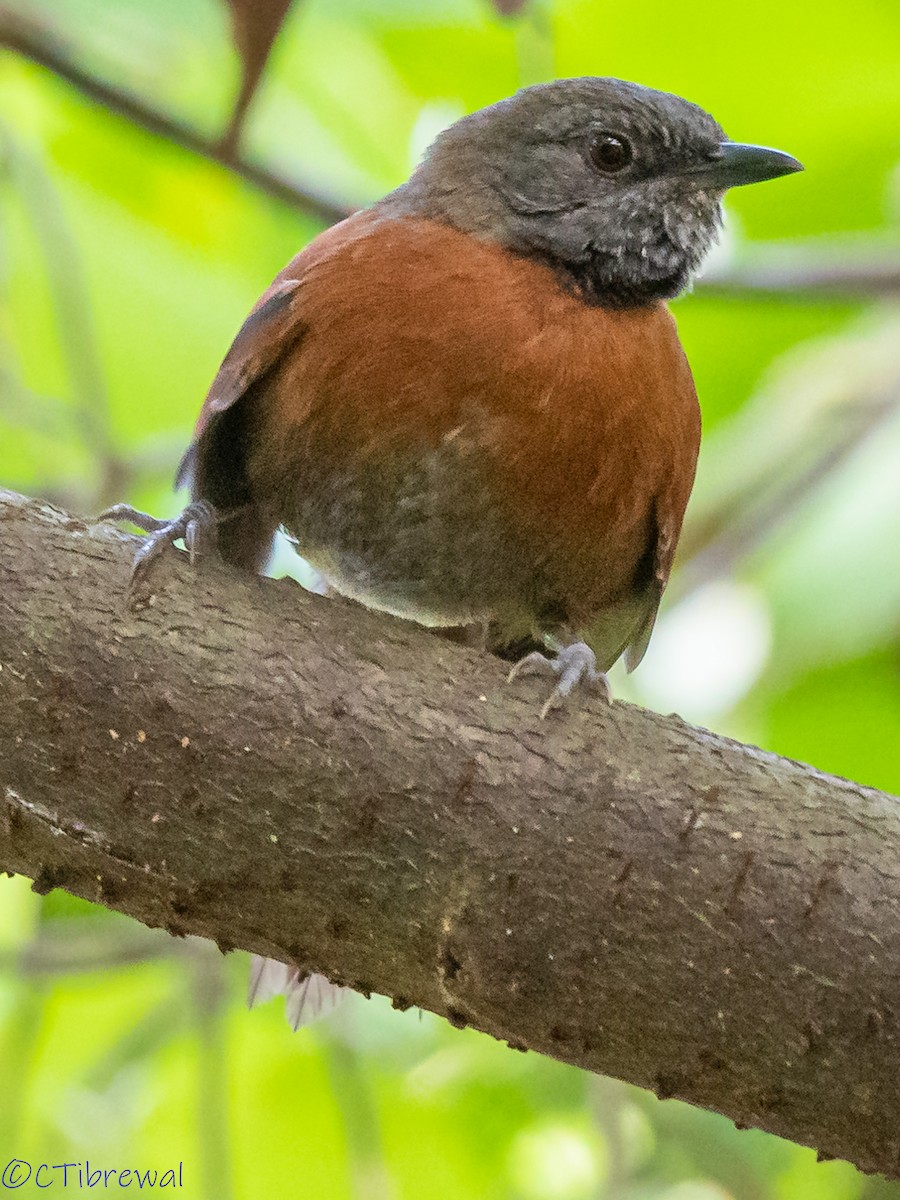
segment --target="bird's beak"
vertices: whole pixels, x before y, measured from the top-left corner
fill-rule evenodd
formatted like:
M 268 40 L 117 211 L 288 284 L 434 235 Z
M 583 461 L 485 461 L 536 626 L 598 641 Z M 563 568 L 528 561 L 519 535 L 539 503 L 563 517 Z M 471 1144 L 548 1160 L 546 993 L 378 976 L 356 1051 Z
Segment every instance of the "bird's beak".
M 802 164 L 796 159 L 781 151 L 756 145 L 731 142 L 722 142 L 718 148 L 718 152 L 705 163 L 690 170 L 688 174 L 691 180 L 703 186 L 722 190 L 768 180 L 803 170 Z

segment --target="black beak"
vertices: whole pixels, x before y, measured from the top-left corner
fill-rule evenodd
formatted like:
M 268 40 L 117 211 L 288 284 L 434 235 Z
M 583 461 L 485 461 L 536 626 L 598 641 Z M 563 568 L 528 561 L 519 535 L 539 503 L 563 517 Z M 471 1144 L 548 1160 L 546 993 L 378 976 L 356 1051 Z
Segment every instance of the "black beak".
M 719 147 L 718 152 L 705 163 L 689 170 L 690 179 L 703 186 L 721 190 L 768 180 L 803 170 L 802 164 L 796 159 L 781 151 L 755 145 L 730 142 L 722 142 Z

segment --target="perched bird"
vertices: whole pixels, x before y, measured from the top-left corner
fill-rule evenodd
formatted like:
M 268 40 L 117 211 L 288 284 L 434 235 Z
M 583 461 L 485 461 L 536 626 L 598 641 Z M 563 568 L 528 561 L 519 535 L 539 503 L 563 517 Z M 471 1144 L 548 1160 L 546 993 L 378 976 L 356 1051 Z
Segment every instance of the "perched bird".
M 224 559 L 249 569 L 262 570 L 279 525 L 337 593 L 433 627 L 480 626 L 490 648 L 509 655 L 527 645 L 526 668 L 552 670 L 559 677 L 550 704 L 584 681 L 604 686 L 604 673 L 622 654 L 631 670 L 644 654 L 669 572 L 693 481 L 701 423 L 692 376 L 665 301 L 683 291 L 718 234 L 724 190 L 801 170 L 797 160 L 776 150 L 731 142 L 711 115 L 681 98 L 615 79 L 590 77 L 539 84 L 460 120 L 440 134 L 406 184 L 319 236 L 282 270 L 241 327 L 212 385 L 179 477 L 191 485 L 194 502 L 175 523 L 157 523 L 145 554 L 213 519 Z
M 556 650 L 557 696 L 608 669 L 622 654 L 633 669 L 646 649 L 692 487 L 700 435 L 699 411 L 691 374 L 665 301 L 684 289 L 717 235 L 724 190 L 802 169 L 796 160 L 779 151 L 728 141 L 714 118 L 686 100 L 619 80 L 587 77 L 536 85 L 460 120 L 441 133 L 407 183 L 319 236 L 282 270 L 243 324 L 212 384 L 179 476 L 200 502 L 174 523 L 157 523 L 145 556 L 215 510 L 218 548 L 226 560 L 254 570 L 263 568 L 279 525 L 333 589 L 367 604 L 435 627 L 483 626 L 494 650 L 537 642 Z

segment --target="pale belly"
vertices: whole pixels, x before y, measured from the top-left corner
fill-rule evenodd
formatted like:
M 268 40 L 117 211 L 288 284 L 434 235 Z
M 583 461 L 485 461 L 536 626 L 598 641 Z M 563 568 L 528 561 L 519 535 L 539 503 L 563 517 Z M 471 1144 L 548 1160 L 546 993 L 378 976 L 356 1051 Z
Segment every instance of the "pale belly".
M 504 512 L 491 503 L 489 487 L 456 454 L 431 451 L 404 463 L 356 465 L 353 470 L 325 462 L 322 456 L 310 455 L 298 476 L 292 504 L 282 519 L 299 552 L 337 592 L 364 604 L 428 626 L 446 627 L 494 620 L 515 635 L 532 632 L 542 610 L 559 603 L 549 595 L 540 547 L 525 547 L 512 529 Z

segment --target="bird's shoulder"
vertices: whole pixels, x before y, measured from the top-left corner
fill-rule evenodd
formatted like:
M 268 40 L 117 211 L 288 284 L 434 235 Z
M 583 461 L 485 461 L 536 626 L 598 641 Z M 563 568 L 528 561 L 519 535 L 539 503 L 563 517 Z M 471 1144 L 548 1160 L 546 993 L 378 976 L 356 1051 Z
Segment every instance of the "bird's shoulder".
M 255 381 L 268 371 L 291 349 L 302 332 L 303 318 L 303 286 L 308 273 L 366 234 L 372 223 L 369 210 L 357 213 L 324 231 L 294 257 L 276 276 L 254 305 L 233 340 L 210 386 L 197 421 L 195 436 L 199 439 L 211 420 L 234 405 Z

